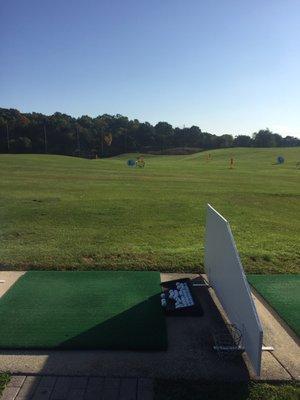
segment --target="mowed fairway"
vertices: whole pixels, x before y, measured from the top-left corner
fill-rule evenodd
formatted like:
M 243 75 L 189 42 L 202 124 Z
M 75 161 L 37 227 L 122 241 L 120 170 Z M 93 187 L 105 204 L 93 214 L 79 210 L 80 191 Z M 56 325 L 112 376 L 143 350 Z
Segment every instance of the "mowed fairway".
M 130 168 L 125 164 L 130 155 L 98 160 L 89 160 L 62 156 L 40 155 L 0 155 L 0 259 L 1 269 L 125 269 L 173 271 L 202 271 L 205 221 L 205 206 L 208 201 L 229 220 L 246 270 L 253 273 L 299 273 L 300 258 L 300 169 L 295 168 L 300 159 L 300 148 L 268 149 L 231 149 L 211 151 L 212 161 L 206 161 L 207 152 L 186 156 L 146 156 L 146 169 Z M 274 165 L 278 155 L 283 155 L 287 161 L 284 165 Z M 235 169 L 229 170 L 229 159 L 233 156 L 235 160 Z

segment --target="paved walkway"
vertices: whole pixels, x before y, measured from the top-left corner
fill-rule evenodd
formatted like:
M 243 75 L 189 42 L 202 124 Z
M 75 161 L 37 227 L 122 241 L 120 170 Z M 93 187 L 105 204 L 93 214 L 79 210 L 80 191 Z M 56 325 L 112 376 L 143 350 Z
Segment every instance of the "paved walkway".
M 113 378 L 91 377 L 34 376 L 14 375 L 2 394 L 1 400 L 82 400 L 153 400 L 153 383 L 151 379 L 145 378 Z

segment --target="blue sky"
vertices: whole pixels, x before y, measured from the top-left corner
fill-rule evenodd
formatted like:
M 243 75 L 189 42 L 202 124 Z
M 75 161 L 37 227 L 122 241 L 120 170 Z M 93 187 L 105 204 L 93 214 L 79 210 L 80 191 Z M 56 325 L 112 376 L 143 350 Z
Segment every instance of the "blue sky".
M 75 0 L 71 1 L 11 0 L 0 3 L 0 107 L 16 108 L 24 112 L 36 111 L 48 114 L 59 111 L 75 116 L 86 114 L 93 116 L 105 113 L 114 114 L 118 113 L 149 122 L 167 121 L 176 126 L 190 126 L 195 124 L 212 133 L 251 134 L 258 129 L 267 127 L 283 135 L 290 134 L 300 137 L 300 1 L 296 0 L 179 0 Z

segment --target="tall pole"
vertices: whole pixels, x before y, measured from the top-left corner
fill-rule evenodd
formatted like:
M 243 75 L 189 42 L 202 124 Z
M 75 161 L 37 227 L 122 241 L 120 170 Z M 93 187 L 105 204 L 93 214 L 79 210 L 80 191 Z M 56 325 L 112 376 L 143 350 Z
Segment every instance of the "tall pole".
M 47 134 L 46 129 L 46 125 L 44 122 L 44 145 L 45 153 L 47 153 Z
M 77 143 L 77 148 L 80 153 L 80 145 L 79 134 L 79 130 L 77 125 L 76 129 Z
M 7 136 L 6 134 L 7 138 L 7 147 L 8 153 L 10 149 L 10 145 L 9 141 L 10 143 L 9 132 L 8 123 L 6 120 L 6 132 Z

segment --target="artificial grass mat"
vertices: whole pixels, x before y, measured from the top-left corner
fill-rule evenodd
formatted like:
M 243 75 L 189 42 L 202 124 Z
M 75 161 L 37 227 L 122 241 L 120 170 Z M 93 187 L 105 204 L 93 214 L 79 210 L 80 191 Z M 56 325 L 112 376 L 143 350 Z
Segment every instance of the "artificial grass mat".
M 71 349 L 106 349 L 129 350 L 165 350 L 167 346 L 167 337 L 165 317 L 160 304 L 160 276 L 159 272 L 91 271 L 82 272 L 36 271 L 30 271 L 20 278 L 0 300 L 0 348 L 13 349 L 48 349 L 52 348 Z
M 288 274 L 284 275 L 280 274 L 281 275 L 246 275 L 249 282 L 259 293 L 274 309 L 279 315 L 292 329 L 300 338 L 300 315 L 299 311 L 300 303 L 300 274 Z

